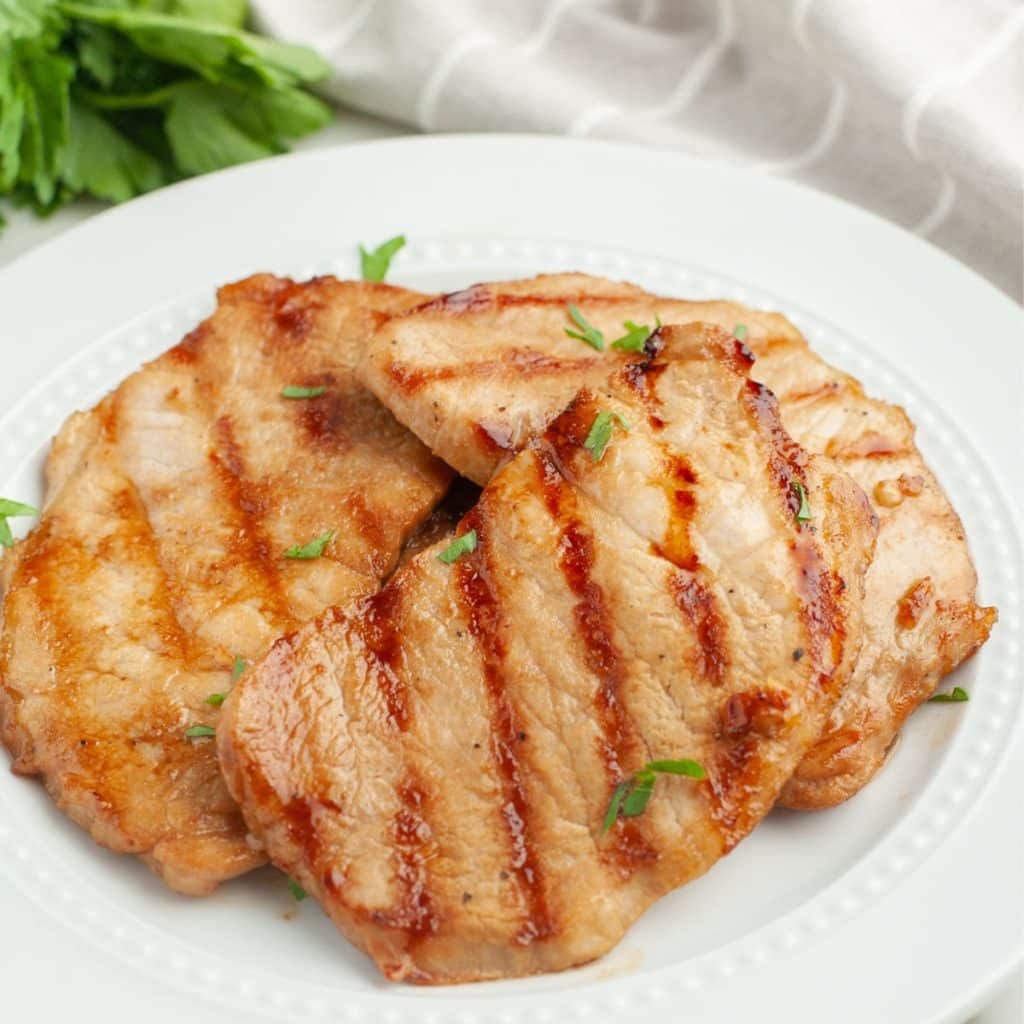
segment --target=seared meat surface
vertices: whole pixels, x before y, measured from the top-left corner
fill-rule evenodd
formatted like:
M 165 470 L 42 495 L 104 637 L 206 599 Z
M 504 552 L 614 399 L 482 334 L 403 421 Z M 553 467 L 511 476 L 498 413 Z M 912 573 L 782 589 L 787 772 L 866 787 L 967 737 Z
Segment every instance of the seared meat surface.
M 939 681 L 983 644 L 996 618 L 995 610 L 977 606 L 975 575 L 960 520 L 915 445 L 913 426 L 900 408 L 867 396 L 857 381 L 821 360 L 787 319 L 727 302 L 690 302 L 653 296 L 636 287 L 577 273 L 474 286 L 387 321 L 376 334 L 359 370 L 368 387 L 447 463 L 483 484 L 500 464 L 546 426 L 582 384 L 599 384 L 611 363 L 640 359 L 643 354 L 612 348 L 611 343 L 627 334 L 626 320 L 638 326 L 703 321 L 732 331 L 739 325 L 757 359 L 753 375 L 778 395 L 786 429 L 808 450 L 836 460 L 865 490 L 881 523 L 877 553 L 867 579 L 865 644 L 853 678 L 822 736 L 782 795 L 783 804 L 808 809 L 832 806 L 855 794 L 878 771 L 908 715 L 933 693 Z M 565 333 L 565 328 L 582 333 L 567 311 L 571 303 L 604 338 L 603 352 Z
M 539 439 L 499 470 L 457 532 L 475 531 L 476 547 L 449 564 L 439 558 L 447 541 L 413 556 L 378 594 L 327 613 L 282 641 L 228 698 L 217 737 L 230 790 L 274 861 L 315 895 L 344 935 L 371 955 L 387 977 L 429 984 L 506 977 L 579 965 L 605 953 L 655 899 L 700 874 L 743 839 L 768 810 L 821 729 L 846 684 L 860 645 L 863 578 L 874 543 L 875 522 L 861 490 L 827 460 L 809 455 L 785 434 L 771 392 L 748 378 L 749 356 L 739 342 L 715 327 L 665 331 L 674 358 L 620 367 L 604 385 L 582 391 Z M 603 824 L 617 786 L 657 759 L 694 759 L 707 771 L 705 780 L 660 775 L 645 811 Z M 593 441 L 596 421 L 613 424 L 604 446 Z
M 395 565 L 403 543 L 441 498 L 452 474 L 356 382 L 352 369 L 379 318 L 408 309 L 425 297 L 396 288 L 320 279 L 306 284 L 260 275 L 220 289 L 218 310 L 172 350 L 133 375 L 93 410 L 72 416 L 56 439 L 47 466 L 47 497 L 40 525 L 0 561 L 0 723 L 17 772 L 40 775 L 59 806 L 105 847 L 142 856 L 174 889 L 198 894 L 263 862 L 265 856 L 249 844 L 241 815 L 223 785 L 212 739 L 185 735 L 190 726 L 214 726 L 221 711 L 207 698 L 230 690 L 236 658 L 251 663 L 265 654 L 275 639 L 334 604 L 372 593 Z M 286 559 L 282 553 L 334 531 L 319 559 Z M 290 400 L 280 394 L 289 385 L 324 389 L 314 397 Z

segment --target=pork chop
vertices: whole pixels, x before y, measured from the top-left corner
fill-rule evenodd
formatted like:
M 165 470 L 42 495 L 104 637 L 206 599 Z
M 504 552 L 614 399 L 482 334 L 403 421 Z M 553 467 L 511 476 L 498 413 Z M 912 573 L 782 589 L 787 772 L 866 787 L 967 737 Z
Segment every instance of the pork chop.
M 381 326 L 359 370 L 368 387 L 445 461 L 480 483 L 555 416 L 580 385 L 601 382 L 610 360 L 642 359 L 642 353 L 612 347 L 613 342 L 629 334 L 626 320 L 638 328 L 703 320 L 743 334 L 758 360 L 753 374 L 778 395 L 786 428 L 807 450 L 836 459 L 869 495 L 881 525 L 876 557 L 867 579 L 866 640 L 856 671 L 824 733 L 783 793 L 782 804 L 811 810 L 836 805 L 859 791 L 876 774 L 909 714 L 933 693 L 942 677 L 974 653 L 987 638 L 997 613 L 976 604 L 976 576 L 959 518 L 914 443 L 914 427 L 902 409 L 866 395 L 858 381 L 820 360 L 788 319 L 726 301 L 690 302 L 653 296 L 636 287 L 577 273 L 477 286 L 432 301 Z M 571 303 L 603 338 L 602 351 L 565 332 L 584 333 L 568 314 Z M 643 343 L 644 330 L 637 331 L 631 343 Z
M 41 523 L 0 562 L 0 723 L 18 773 L 40 775 L 59 806 L 105 847 L 142 856 L 175 890 L 198 894 L 263 862 L 222 782 L 210 732 L 221 713 L 215 702 L 232 686 L 233 667 L 262 657 L 275 639 L 333 604 L 373 592 L 394 566 L 403 542 L 443 495 L 452 474 L 355 381 L 352 368 L 379 317 L 407 309 L 425 297 L 396 288 L 323 279 L 304 284 L 262 275 L 220 289 L 218 310 L 174 349 L 144 367 L 92 410 L 72 416 L 56 438 L 47 466 L 47 495 Z M 284 553 L 332 531 L 321 558 L 284 558 Z M 282 397 L 285 387 L 310 387 L 305 398 Z
M 477 544 L 452 563 L 443 543 L 406 563 L 379 593 L 285 637 L 229 697 L 217 736 L 227 784 L 273 859 L 319 900 L 339 929 L 393 979 L 435 984 L 514 976 L 578 965 L 606 953 L 653 900 L 705 871 L 755 827 L 818 734 L 847 679 L 861 639 L 862 582 L 874 539 L 874 519 L 860 489 L 824 459 L 809 456 L 785 435 L 771 392 L 747 378 L 748 356 L 737 340 L 711 327 L 674 339 L 677 360 L 637 364 L 615 372 L 606 387 L 582 391 L 533 447 L 516 455 L 491 481 L 458 530 Z M 676 771 L 704 769 L 704 780 L 659 775 L 644 810 L 618 787 L 645 786 L 644 766 L 667 758 Z

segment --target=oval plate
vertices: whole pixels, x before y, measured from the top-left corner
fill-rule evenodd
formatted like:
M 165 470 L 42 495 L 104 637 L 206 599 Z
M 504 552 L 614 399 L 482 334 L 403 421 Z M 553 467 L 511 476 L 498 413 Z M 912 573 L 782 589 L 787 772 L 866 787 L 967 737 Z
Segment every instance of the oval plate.
M 904 405 L 919 427 L 919 442 L 964 520 L 981 580 L 980 596 L 1002 614 L 989 644 L 950 681 L 971 691 L 970 704 L 928 706 L 914 717 L 886 768 L 862 794 L 839 809 L 814 815 L 777 812 L 708 875 L 657 904 L 606 959 L 581 970 L 514 982 L 431 990 L 386 985 L 310 903 L 294 905 L 279 874 L 263 870 L 200 902 L 170 894 L 135 861 L 103 852 L 58 814 L 35 782 L 0 776 L 0 875 L 9 883 L 0 938 L 6 1006 L 43 1020 L 102 1006 L 105 1021 L 234 1021 L 253 1017 L 364 1022 L 735 1021 L 776 1009 L 793 1022 L 960 1021 L 1019 959 L 1024 741 L 1021 726 L 1021 506 L 1024 478 L 1020 456 L 1024 315 L 1008 299 L 938 250 L 863 211 L 793 185 L 660 151 L 597 143 L 505 136 L 395 140 L 277 159 L 179 185 L 109 212 L 18 261 L 0 275 L 0 494 L 32 501 L 40 496 L 40 468 L 50 438 L 70 411 L 88 406 L 144 360 L 170 346 L 213 306 L 213 286 L 261 269 L 302 277 L 318 273 L 357 274 L 356 247 L 403 231 L 411 241 L 392 266 L 390 280 L 426 290 L 455 289 L 480 280 L 573 268 L 631 280 L 667 295 L 732 298 L 785 311 L 826 358 L 862 378 L 871 392 Z

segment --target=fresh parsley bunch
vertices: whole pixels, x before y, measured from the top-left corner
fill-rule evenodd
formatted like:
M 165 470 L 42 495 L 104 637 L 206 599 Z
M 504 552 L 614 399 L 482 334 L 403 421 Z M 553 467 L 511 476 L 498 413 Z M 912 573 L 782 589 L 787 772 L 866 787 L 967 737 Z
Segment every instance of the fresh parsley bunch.
M 302 87 L 327 75 L 328 65 L 309 49 L 266 39 L 242 30 L 248 13 L 245 0 L 0 0 L 0 195 L 44 213 L 83 193 L 116 203 L 178 179 L 285 151 L 285 143 L 321 128 L 331 117 L 330 109 Z

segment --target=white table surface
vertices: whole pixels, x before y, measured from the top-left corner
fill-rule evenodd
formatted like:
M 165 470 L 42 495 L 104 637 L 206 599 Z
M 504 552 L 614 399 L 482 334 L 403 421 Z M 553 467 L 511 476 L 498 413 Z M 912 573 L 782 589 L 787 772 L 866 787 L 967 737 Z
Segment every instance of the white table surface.
M 104 204 L 82 201 L 64 208 L 45 220 L 41 220 L 24 211 L 4 211 L 8 223 L 0 238 L 0 269 L 21 254 L 70 228 L 105 209 Z M 318 148 L 342 143 L 395 136 L 409 133 L 406 128 L 369 116 L 343 111 L 335 122 L 322 132 L 300 144 L 297 149 Z M 992 1004 L 966 1024 L 1024 1024 L 1024 975 L 1018 975 L 1010 981 Z

